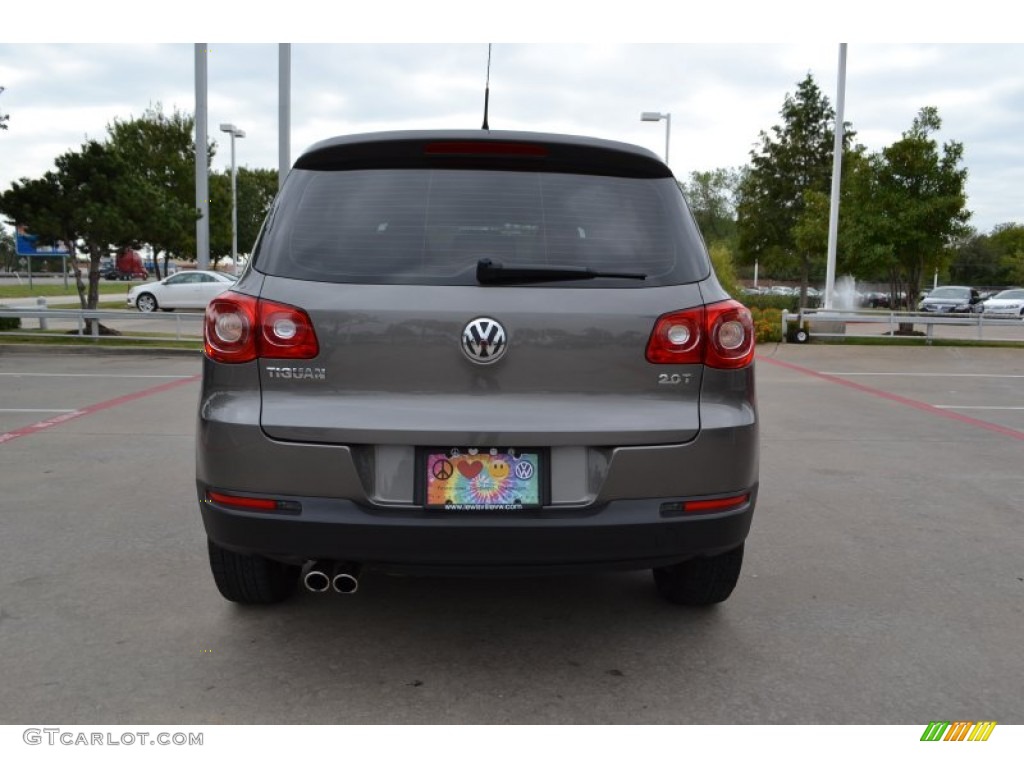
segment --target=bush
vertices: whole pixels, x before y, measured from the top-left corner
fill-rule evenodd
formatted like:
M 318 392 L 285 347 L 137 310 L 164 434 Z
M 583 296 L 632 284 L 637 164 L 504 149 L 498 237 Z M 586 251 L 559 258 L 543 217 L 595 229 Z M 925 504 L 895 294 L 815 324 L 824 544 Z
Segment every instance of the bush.
M 795 314 L 799 311 L 799 296 L 790 296 L 766 294 L 758 294 L 756 295 L 742 295 L 740 298 L 741 302 L 751 309 L 773 309 L 781 311 L 785 309 Z
M 716 243 L 709 248 L 709 252 L 715 273 L 720 284 L 731 296 L 735 297 L 739 295 L 734 263 L 729 248 L 720 243 Z
M 16 317 L 0 317 L 0 331 L 19 330 L 21 327 L 21 319 Z M 0 304 L 0 309 L 4 309 L 7 308 Z
M 782 310 L 775 308 L 764 308 L 752 307 L 751 311 L 754 325 L 756 343 L 782 342 L 781 322 Z

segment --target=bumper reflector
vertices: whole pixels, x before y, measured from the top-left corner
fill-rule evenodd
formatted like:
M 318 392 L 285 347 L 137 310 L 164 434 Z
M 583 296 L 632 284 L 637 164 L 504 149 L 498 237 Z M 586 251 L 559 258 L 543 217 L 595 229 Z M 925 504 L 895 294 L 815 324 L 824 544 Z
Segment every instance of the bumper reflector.
M 272 512 L 297 514 L 302 511 L 299 502 L 237 496 L 208 491 L 208 500 L 223 505 L 249 510 L 267 511 Z
M 750 494 L 743 494 L 724 498 L 662 503 L 660 507 L 660 514 L 669 516 L 687 514 L 711 513 L 726 511 L 740 508 L 749 502 Z

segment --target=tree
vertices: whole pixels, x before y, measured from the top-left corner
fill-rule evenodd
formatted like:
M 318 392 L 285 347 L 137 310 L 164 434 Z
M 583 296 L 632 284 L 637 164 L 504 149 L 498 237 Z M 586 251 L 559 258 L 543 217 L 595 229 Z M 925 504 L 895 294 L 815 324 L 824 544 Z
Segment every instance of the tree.
M 989 240 L 1003 270 L 1003 279 L 1007 284 L 1024 285 L 1024 226 L 1011 223 L 1005 223 L 994 228 L 990 236 Z
M 868 172 L 861 181 L 854 209 L 858 210 L 856 222 L 859 229 L 856 238 L 878 265 L 887 269 L 894 296 L 903 291 L 912 303 L 919 292 L 923 275 L 944 266 L 952 257 L 954 243 L 969 234 L 965 187 L 967 170 L 961 167 L 964 147 L 958 142 L 946 142 L 940 151 L 933 134 L 941 128 L 941 121 L 936 107 L 923 107 L 901 139 L 870 158 Z
M 0 269 L 7 271 L 13 271 L 17 266 L 17 258 L 14 237 L 4 228 L 0 226 Z
M 23 178 L 18 182 L 12 182 L 10 189 L 0 195 L 0 212 L 7 216 L 11 225 L 25 226 L 35 235 L 44 241 L 65 243 L 69 251 L 69 263 L 76 265 L 77 240 L 74 221 L 77 214 L 77 204 L 69 197 L 65 197 L 56 173 L 51 170 L 38 179 Z M 75 270 L 82 306 L 86 307 L 84 285 L 81 281 L 79 272 Z
M 7 123 L 9 119 L 9 114 L 0 113 L 0 130 L 8 130 L 8 126 Z M 0 95 L 4 92 L 5 88 L 2 86 L 0 86 Z
M 735 198 L 740 179 L 739 172 L 733 169 L 720 168 L 709 171 L 692 171 L 689 182 L 680 182 L 680 186 L 697 223 L 709 247 L 715 243 L 732 244 L 736 237 L 736 211 Z
M 153 249 L 156 278 L 161 278 L 158 254 L 163 253 L 165 267 L 169 256 L 181 256 L 195 253 L 195 223 L 200 214 L 194 203 L 195 153 L 193 116 L 178 111 L 166 116 L 159 105 L 146 111 L 142 117 L 125 121 L 116 120 L 108 128 L 109 144 L 134 171 L 142 185 L 137 202 L 142 205 L 142 210 L 132 212 L 132 216 L 141 226 L 134 238 L 149 243 Z M 212 145 L 207 157 L 212 159 L 214 149 Z
M 1006 268 L 1001 262 L 1000 255 L 988 235 L 972 230 L 967 236 L 959 239 L 952 248 L 953 257 L 949 267 L 949 281 L 954 284 L 991 286 L 1004 284 Z
M 751 151 L 751 165 L 739 185 L 738 221 L 739 251 L 746 264 L 757 260 L 774 270 L 797 269 L 801 280 L 801 300 L 805 301 L 811 265 L 824 262 L 825 253 L 808 234 L 816 227 L 806 216 L 808 203 L 821 200 L 810 193 L 828 196 L 830 191 L 835 133 L 835 113 L 826 97 L 817 86 L 811 74 L 798 84 L 796 95 L 787 94 L 780 112 L 783 122 L 760 134 L 760 146 Z M 854 133 L 846 128 L 844 135 L 844 150 L 850 146 Z M 803 233 L 798 240 L 798 225 Z
M 275 170 L 238 168 L 237 189 L 238 253 L 249 254 L 278 190 L 278 176 Z M 230 170 L 210 175 L 210 233 L 211 253 L 220 258 L 231 255 L 231 181 Z
M 25 225 L 42 240 L 63 241 L 68 245 L 82 307 L 95 310 L 98 298 L 100 260 L 111 248 L 127 245 L 135 240 L 140 227 L 139 217 L 144 212 L 148 192 L 145 181 L 129 166 L 121 155 L 105 144 L 90 139 L 78 152 L 68 152 L 55 159 L 56 169 L 35 180 L 23 179 L 0 196 L 0 210 L 15 222 Z M 87 287 L 84 282 L 75 256 L 79 248 L 90 255 Z

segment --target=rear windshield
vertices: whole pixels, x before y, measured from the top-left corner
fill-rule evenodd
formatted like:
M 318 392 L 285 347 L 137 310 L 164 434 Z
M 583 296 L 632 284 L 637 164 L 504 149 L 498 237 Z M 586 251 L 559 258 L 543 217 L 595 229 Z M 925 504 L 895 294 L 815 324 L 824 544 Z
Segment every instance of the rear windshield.
M 330 171 L 293 169 L 254 251 L 254 268 L 269 275 L 326 282 L 474 285 L 477 261 L 487 258 L 507 266 L 564 266 L 646 274 L 644 282 L 611 278 L 571 283 L 583 287 L 630 287 L 690 283 L 709 276 L 707 253 L 675 180 L 668 178 L 644 179 L 520 171 L 429 169 L 386 169 Z

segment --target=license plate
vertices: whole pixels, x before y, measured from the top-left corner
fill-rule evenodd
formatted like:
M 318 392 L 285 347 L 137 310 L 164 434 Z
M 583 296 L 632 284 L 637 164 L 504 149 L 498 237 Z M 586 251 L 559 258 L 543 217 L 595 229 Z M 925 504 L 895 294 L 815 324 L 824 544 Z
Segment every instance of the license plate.
M 494 511 L 536 508 L 543 505 L 546 486 L 546 455 L 538 449 L 475 449 L 455 447 L 426 449 L 421 452 L 419 476 L 425 508 L 455 511 Z

